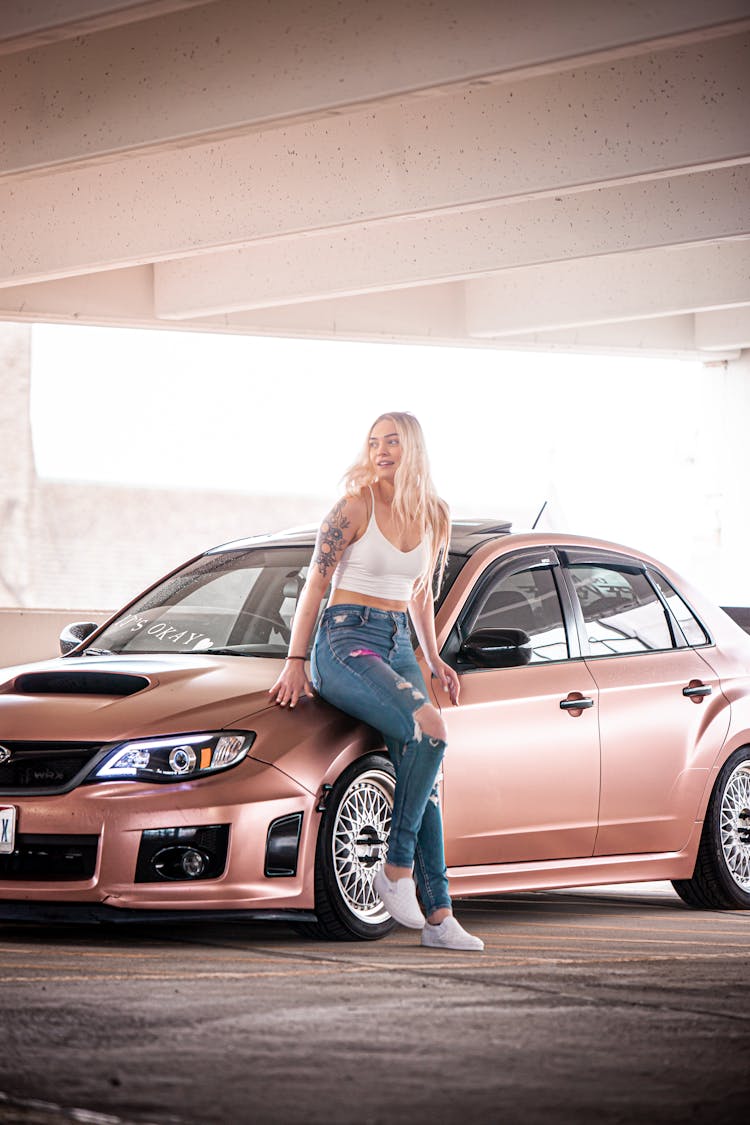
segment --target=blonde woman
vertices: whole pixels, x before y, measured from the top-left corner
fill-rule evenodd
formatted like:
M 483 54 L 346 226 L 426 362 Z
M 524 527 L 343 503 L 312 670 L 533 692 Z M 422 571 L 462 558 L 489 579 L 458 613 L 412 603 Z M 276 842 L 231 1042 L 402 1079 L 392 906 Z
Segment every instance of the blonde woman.
M 346 474 L 346 493 L 322 522 L 309 572 L 294 619 L 288 657 L 270 695 L 279 705 L 292 707 L 312 689 L 305 673 L 305 657 L 322 599 L 330 583 L 333 589 L 316 635 L 311 661 L 313 686 L 324 700 L 381 731 L 397 774 L 387 861 L 375 876 L 373 887 L 396 922 L 422 931 L 422 945 L 444 949 L 481 950 L 484 942 L 464 930 L 452 914 L 444 855 L 442 823 L 436 780 L 446 746 L 446 724 L 430 701 L 412 646 L 408 624 L 410 617 L 428 666 L 454 705 L 458 702 L 459 682 L 455 671 L 439 658 L 435 634 L 432 580 L 440 560 L 442 570 L 449 534 L 449 513 L 432 484 L 421 426 L 412 414 L 397 412 L 379 416 L 370 430 L 360 457 Z M 423 914 L 416 896 L 415 880 L 428 918 Z

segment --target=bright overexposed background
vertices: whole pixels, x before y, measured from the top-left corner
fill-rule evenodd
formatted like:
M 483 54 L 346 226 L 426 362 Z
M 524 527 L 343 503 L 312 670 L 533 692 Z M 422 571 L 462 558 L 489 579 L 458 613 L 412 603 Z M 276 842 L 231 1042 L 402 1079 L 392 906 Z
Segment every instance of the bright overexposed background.
M 335 498 L 343 471 L 354 457 L 374 417 L 385 410 L 411 410 L 425 429 L 435 483 L 455 514 L 507 517 L 528 528 L 546 500 L 541 528 L 597 535 L 647 550 L 683 571 L 724 603 L 750 600 L 743 568 L 716 570 L 715 559 L 720 537 L 721 442 L 706 441 L 712 424 L 706 372 L 698 362 L 403 345 L 292 340 L 185 333 L 34 325 L 32 341 L 32 425 L 38 473 L 46 478 L 239 491 L 268 495 L 299 494 Z

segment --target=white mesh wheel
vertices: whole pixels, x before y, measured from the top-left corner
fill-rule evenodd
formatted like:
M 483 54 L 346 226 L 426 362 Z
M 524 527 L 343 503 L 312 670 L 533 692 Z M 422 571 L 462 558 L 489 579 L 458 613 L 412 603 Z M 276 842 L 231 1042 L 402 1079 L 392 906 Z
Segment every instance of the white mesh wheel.
M 692 875 L 687 879 L 673 880 L 674 889 L 688 905 L 702 909 L 750 909 L 750 749 L 746 745 L 734 752 L 723 765 L 709 800 Z
M 750 894 L 750 762 L 744 761 L 735 768 L 728 779 L 721 796 L 719 830 L 722 851 L 729 875 L 741 890 Z
M 374 891 L 372 878 L 384 863 L 393 805 L 394 779 L 387 773 L 375 767 L 361 773 L 348 785 L 337 805 L 331 839 L 331 859 L 337 885 L 345 906 L 359 921 L 372 925 L 380 925 L 390 917 Z

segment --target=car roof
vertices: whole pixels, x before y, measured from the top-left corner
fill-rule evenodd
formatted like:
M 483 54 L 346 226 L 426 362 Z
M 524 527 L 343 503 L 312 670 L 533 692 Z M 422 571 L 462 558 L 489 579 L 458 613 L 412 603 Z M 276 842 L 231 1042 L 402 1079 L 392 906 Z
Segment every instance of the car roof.
M 497 538 L 511 534 L 511 522 L 503 519 L 473 519 L 455 519 L 451 523 L 450 553 L 468 556 L 484 544 Z M 317 530 L 315 525 L 307 525 L 274 533 L 258 535 L 224 543 L 211 549 L 208 554 L 224 551 L 246 549 L 253 547 L 271 547 L 314 546 Z

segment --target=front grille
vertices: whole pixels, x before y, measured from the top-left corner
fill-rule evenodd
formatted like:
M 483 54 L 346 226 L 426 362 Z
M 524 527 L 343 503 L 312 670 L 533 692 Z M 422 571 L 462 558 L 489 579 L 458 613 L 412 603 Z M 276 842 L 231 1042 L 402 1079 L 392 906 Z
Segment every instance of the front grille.
M 99 837 L 95 835 L 45 835 L 17 834 L 13 853 L 0 855 L 0 880 L 78 881 L 92 878 L 95 872 Z
M 101 748 L 100 743 L 20 742 L 3 742 L 2 747 L 11 753 L 9 759 L 0 763 L 0 794 L 24 793 L 28 792 L 47 793 L 60 792 L 72 787 L 71 783 L 95 756 Z

